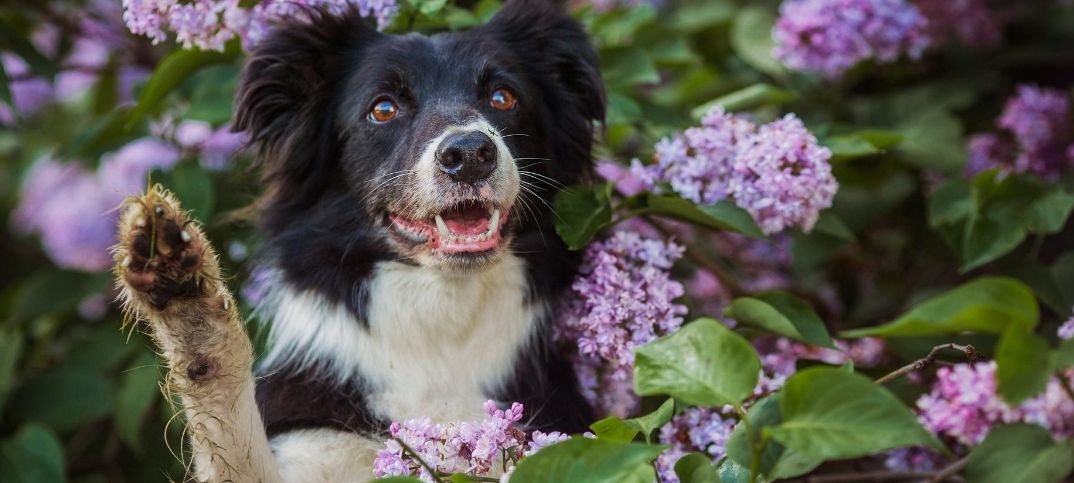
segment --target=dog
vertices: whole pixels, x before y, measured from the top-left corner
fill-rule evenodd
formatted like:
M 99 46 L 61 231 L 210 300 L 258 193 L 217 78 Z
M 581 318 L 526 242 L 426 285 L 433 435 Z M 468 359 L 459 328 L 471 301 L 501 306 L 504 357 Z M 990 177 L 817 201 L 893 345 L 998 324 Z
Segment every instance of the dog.
M 193 477 L 199 481 L 321 482 L 371 479 L 373 458 L 386 439 L 390 422 L 426 416 L 440 422 L 481 419 L 484 400 L 524 403 L 530 429 L 582 432 L 593 417 L 570 364 L 552 338 L 556 310 L 579 269 L 580 253 L 570 251 L 556 235 L 551 199 L 560 188 L 592 180 L 594 129 L 603 122 L 606 100 L 595 53 L 582 27 L 557 6 L 537 0 L 509 0 L 487 24 L 466 31 L 389 36 L 373 29 L 353 10 L 340 15 L 318 11 L 281 25 L 249 55 L 236 95 L 234 127 L 249 133 L 266 192 L 255 205 L 265 240 L 261 258 L 269 292 L 255 311 L 268 324 L 269 349 L 255 368 L 250 344 L 206 236 L 171 194 L 158 187 L 125 202 L 119 222 L 119 243 L 114 251 L 120 294 L 132 319 L 145 320 L 170 369 L 165 386 L 181 399 L 192 449 Z

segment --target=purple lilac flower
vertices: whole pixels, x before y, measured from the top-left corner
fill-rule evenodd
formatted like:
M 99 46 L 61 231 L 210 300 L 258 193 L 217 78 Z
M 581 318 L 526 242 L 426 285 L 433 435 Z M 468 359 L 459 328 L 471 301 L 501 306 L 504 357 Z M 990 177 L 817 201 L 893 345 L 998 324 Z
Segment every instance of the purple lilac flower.
M 657 182 L 665 182 L 682 197 L 701 204 L 710 204 L 728 197 L 741 207 L 747 210 L 766 234 L 774 234 L 794 225 L 808 232 L 815 223 L 821 210 L 830 206 L 838 187 L 829 163 L 831 151 L 821 146 L 800 120 L 792 114 L 771 123 L 758 127 L 740 117 L 726 113 L 722 108 L 716 108 L 703 118 L 701 126 L 688 129 L 681 135 L 661 140 L 655 147 L 657 164 L 650 166 L 633 165 L 631 170 L 637 178 L 646 181 L 650 190 L 660 192 Z
M 944 462 L 942 455 L 929 448 L 914 446 L 916 447 L 900 448 L 886 452 L 884 466 L 890 470 L 900 472 L 930 472 L 941 468 Z
M 102 157 L 102 161 L 98 173 L 101 183 L 105 188 L 124 196 L 134 193 L 142 192 L 145 188 L 147 183 L 147 175 L 154 169 L 169 169 L 179 161 L 179 151 L 173 146 L 156 139 L 146 137 L 133 141 L 115 152 Z
M 983 0 L 915 0 L 915 3 L 927 20 L 927 30 L 930 37 L 935 42 L 949 38 L 954 38 L 963 45 L 974 48 L 995 48 L 1001 43 L 1004 18 L 991 9 Z
M 42 159 L 27 174 L 20 193 L 20 201 L 12 216 L 13 227 L 17 232 L 40 235 L 45 252 L 60 267 L 88 271 L 98 271 L 107 268 L 112 262 L 108 249 L 114 242 L 114 214 L 109 212 L 121 199 L 101 188 L 94 175 L 75 164 L 64 165 L 50 159 Z
M 488 417 L 481 421 L 467 422 L 434 423 L 426 417 L 399 422 L 393 422 L 390 426 L 390 433 L 393 438 L 385 443 L 385 449 L 379 451 L 374 463 L 374 472 L 377 477 L 404 475 L 413 475 L 430 483 L 435 479 L 415 460 L 405 453 L 401 441 L 436 471 L 447 473 L 466 473 L 479 476 L 487 475 L 506 456 L 516 459 L 567 438 L 559 433 L 534 433 L 534 441 L 527 444 L 525 433 L 513 426 L 522 418 L 523 405 L 514 402 L 507 411 L 498 409 L 493 401 L 487 401 L 483 406 Z
M 780 7 L 780 16 L 775 25 L 772 34 L 776 44 L 773 55 L 792 70 L 817 72 L 829 78 L 840 78 L 852 67 L 864 60 L 872 59 L 879 63 L 892 63 L 904 54 L 911 59 L 918 59 L 931 43 L 926 31 L 927 21 L 918 8 L 905 0 L 785 0 Z
M 733 196 L 736 204 L 747 210 L 766 234 L 778 233 L 791 226 L 797 226 L 808 233 L 817 221 L 820 211 L 831 206 L 838 184 L 831 172 L 829 149 L 818 145 L 817 140 L 793 114 L 760 127 L 754 137 L 742 148 L 733 165 L 727 188 Z
M 1062 387 L 1060 379 L 1054 377 L 1050 380 L 1044 393 L 1032 398 L 1013 408 L 1001 399 L 996 390 L 996 362 L 990 361 L 974 365 L 958 364 L 952 367 L 942 367 L 937 372 L 937 379 L 930 392 L 920 397 L 917 402 L 919 417 L 926 428 L 938 435 L 948 437 L 963 445 L 972 446 L 984 439 L 990 429 L 997 424 L 1019 422 L 1038 424 L 1050 430 L 1058 438 L 1064 438 L 1074 434 L 1074 403 Z M 1070 370 L 1061 375 L 1069 383 L 1074 375 Z
M 672 301 L 684 294 L 683 286 L 670 278 L 669 271 L 674 261 L 683 255 L 683 247 L 653 239 L 644 239 L 635 233 L 619 231 L 606 240 L 595 242 L 587 248 L 579 275 L 572 285 L 572 296 L 567 303 L 558 328 L 558 337 L 576 345 L 579 358 L 599 361 L 607 365 L 613 378 L 624 380 L 632 373 L 634 348 L 676 330 L 681 326 L 686 307 Z
M 635 414 L 640 406 L 641 398 L 634 393 L 633 374 L 617 373 L 605 362 L 595 357 L 582 357 L 575 355 L 572 361 L 582 394 L 598 414 L 626 418 Z
M 660 483 L 676 483 L 680 481 L 674 471 L 674 464 L 688 452 L 701 452 L 709 455 L 715 463 L 725 455 L 727 441 L 738 420 L 711 409 L 694 407 L 686 410 L 672 419 L 660 429 L 659 442 L 671 447 L 657 458 L 656 465 Z
M 1069 340 L 1074 338 L 1074 315 L 1072 317 L 1061 324 L 1057 331 L 1057 336 L 1062 340 Z
M 324 8 L 333 13 L 342 13 L 346 8 L 355 7 L 362 16 L 376 18 L 378 27 L 382 29 L 387 27 L 398 11 L 396 0 L 264 0 L 250 8 L 243 7 L 238 0 L 196 0 L 185 2 L 174 0 L 123 0 L 124 19 L 131 32 L 150 38 L 154 44 L 166 40 L 170 33 L 174 33 L 176 40 L 186 48 L 196 48 L 222 51 L 227 41 L 239 37 L 247 49 L 252 48 L 263 39 L 271 29 L 272 24 L 281 20 L 303 15 L 311 8 Z
M 597 174 L 607 181 L 614 183 L 616 190 L 624 196 L 632 196 L 646 190 L 651 183 L 644 179 L 637 176 L 636 172 L 631 169 L 611 160 L 602 160 L 597 163 L 596 170 Z
M 1001 132 L 980 134 L 971 138 L 968 148 L 971 157 L 965 173 L 971 176 L 983 170 L 998 166 L 1003 173 L 1023 173 L 1035 175 L 1047 179 L 1056 179 L 1067 170 L 1074 161 L 1074 132 L 1072 128 L 1070 101 L 1062 91 L 1024 84 L 1019 86 L 1016 95 L 1007 101 L 1004 111 L 996 122 Z
M 207 170 L 219 171 L 227 168 L 230 161 L 248 142 L 248 132 L 232 132 L 230 125 L 225 125 L 212 132 L 200 145 L 200 165 Z

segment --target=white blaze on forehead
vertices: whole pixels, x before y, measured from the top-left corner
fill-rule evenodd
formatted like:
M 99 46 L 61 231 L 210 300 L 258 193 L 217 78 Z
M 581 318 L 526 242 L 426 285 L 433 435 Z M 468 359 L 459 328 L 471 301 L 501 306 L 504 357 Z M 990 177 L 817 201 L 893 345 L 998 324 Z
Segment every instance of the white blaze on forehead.
M 511 206 L 519 192 L 519 174 L 513 155 L 497 129 L 481 117 L 466 124 L 449 126 L 439 135 L 427 143 L 415 167 L 417 182 L 418 195 L 423 206 L 418 208 L 420 210 L 435 206 L 443 202 L 441 192 L 442 185 L 437 180 L 437 174 L 440 170 L 436 156 L 436 152 L 447 137 L 457 133 L 478 132 L 486 134 L 493 142 L 497 151 L 497 166 L 484 186 L 480 190 L 480 195 L 505 206 Z

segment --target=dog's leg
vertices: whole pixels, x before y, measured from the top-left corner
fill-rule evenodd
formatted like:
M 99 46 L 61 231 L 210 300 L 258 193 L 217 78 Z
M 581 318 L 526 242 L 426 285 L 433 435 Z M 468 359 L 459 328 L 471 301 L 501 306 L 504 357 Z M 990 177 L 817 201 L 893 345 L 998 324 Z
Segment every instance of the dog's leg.
M 119 222 L 119 243 L 114 250 L 117 282 L 129 319 L 145 320 L 168 365 L 167 391 L 180 397 L 187 422 L 187 435 L 192 447 L 193 476 L 200 482 L 280 482 L 279 470 L 270 449 L 254 396 L 251 344 L 241 324 L 232 296 L 222 282 L 215 253 L 199 227 L 183 212 L 173 195 L 155 186 L 145 196 L 129 198 L 124 204 Z

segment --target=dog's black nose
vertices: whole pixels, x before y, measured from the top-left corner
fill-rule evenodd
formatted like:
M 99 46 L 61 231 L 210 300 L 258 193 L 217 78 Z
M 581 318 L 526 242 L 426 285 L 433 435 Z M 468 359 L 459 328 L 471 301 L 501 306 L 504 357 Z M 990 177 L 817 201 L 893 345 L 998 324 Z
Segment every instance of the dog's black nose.
M 469 132 L 451 134 L 442 141 L 436 154 L 436 158 L 441 170 L 456 181 L 462 182 L 473 183 L 489 177 L 496 168 L 497 164 L 497 149 L 492 139 L 482 132 L 471 131 Z

